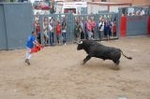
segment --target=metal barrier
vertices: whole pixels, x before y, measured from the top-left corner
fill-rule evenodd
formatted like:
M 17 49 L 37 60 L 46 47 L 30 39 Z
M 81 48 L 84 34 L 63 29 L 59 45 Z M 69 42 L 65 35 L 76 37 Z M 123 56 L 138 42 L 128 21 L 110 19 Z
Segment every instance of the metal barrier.
M 105 40 L 108 38 L 105 36 L 109 36 L 107 35 L 109 34 L 110 40 L 113 39 L 118 39 L 119 37 L 118 26 L 119 28 L 118 22 L 119 18 L 118 20 L 118 14 L 116 13 L 112 13 L 108 12 L 110 13 L 101 13 L 96 15 L 97 22 L 100 22 L 98 21 L 103 20 L 104 24 L 104 36 L 102 38 L 98 38 L 101 40 Z M 110 28 L 109 32 L 111 33 L 108 33 L 106 32 L 108 32 L 107 29 Z M 98 34 L 98 31 L 97 32 Z
M 53 39 L 53 43 L 56 44 L 57 42 L 56 27 L 56 26 L 59 21 L 59 23 L 61 27 L 61 31 L 62 29 L 62 22 L 65 22 L 67 28 L 66 29 L 66 40 L 67 42 L 71 42 L 74 37 L 73 34 L 73 25 L 72 27 L 73 22 L 72 24 L 73 20 L 72 22 L 73 17 L 72 19 L 73 15 L 69 13 L 67 14 L 59 14 L 45 15 L 47 16 L 43 15 L 37 16 L 39 19 L 37 23 L 39 22 L 40 24 L 40 31 L 41 29 L 40 34 L 41 34 L 40 39 L 42 40 L 40 40 L 42 44 L 50 45 L 49 44 L 51 43 L 51 39 Z M 60 39 L 59 37 L 61 44 L 63 41 L 63 37 L 64 36 L 60 35 Z M 54 30 L 50 31 L 50 25 L 49 27 L 50 23 L 53 29 Z M 44 27 L 45 29 L 44 25 L 44 23 L 47 28 L 45 33 Z M 45 41 L 46 35 L 49 36 L 47 39 L 49 40 Z M 53 31 L 53 38 L 50 38 L 51 33 L 52 34 Z
M 109 39 L 111 39 L 118 38 L 117 27 L 118 20 L 117 18 L 117 14 L 115 13 L 102 13 L 98 14 L 84 15 L 78 15 L 74 16 L 76 20 L 77 17 L 77 20 L 81 21 L 86 24 L 87 21 L 90 20 L 92 21 L 96 24 L 93 31 L 94 39 L 97 40 L 103 40 L 107 39 L 108 34 L 110 36 Z M 104 30 L 102 29 L 100 29 L 104 32 L 100 32 L 99 30 L 99 27 L 102 22 Z M 86 37 L 87 31 L 85 27 L 85 37 Z M 108 28 L 107 26 L 108 24 Z M 88 38 L 84 38 L 86 39 Z M 108 33 L 109 32 L 111 33 Z
M 1 11 L 0 18 L 0 50 L 4 50 L 2 49 L 8 50 L 12 49 L 25 48 L 25 42 L 29 34 L 31 33 L 32 29 L 32 19 L 33 17 L 32 8 L 31 4 L 27 3 L 0 3 L 0 13 Z
M 150 36 L 150 6 L 148 9 L 148 33 Z
M 91 20 L 93 22 L 94 26 L 92 31 L 93 35 L 93 39 L 96 40 L 100 40 L 115 39 L 119 38 L 118 29 L 117 30 L 118 24 L 118 17 L 116 13 L 102 13 L 98 14 L 84 15 L 74 15 L 71 13 L 67 13 L 69 14 L 60 14 L 44 15 L 36 16 L 39 18 L 37 18 L 38 20 L 34 19 L 39 22 L 34 22 L 36 23 L 40 22 L 40 26 L 41 40 L 40 40 L 42 44 L 44 44 L 46 39 L 45 40 L 46 35 L 44 34 L 45 32 L 43 31 L 44 29 L 43 25 L 46 19 L 47 28 L 47 32 L 46 34 L 50 37 L 51 33 L 49 30 L 49 25 L 51 22 L 49 21 L 52 21 L 53 26 L 54 30 L 53 29 L 54 35 L 54 43 L 57 44 L 56 26 L 56 25 L 59 20 L 62 30 L 62 24 L 65 19 L 66 27 L 66 39 L 68 43 L 73 42 L 77 40 L 77 34 L 78 34 L 79 38 L 78 38 L 79 40 L 84 39 L 88 39 L 88 34 L 86 24 L 87 26 L 88 20 Z M 99 28 L 101 22 L 103 26 L 102 32 L 99 31 Z M 50 38 L 48 38 L 46 45 L 49 45 L 51 42 Z M 63 35 L 60 35 L 60 41 L 62 44 L 63 40 Z M 79 27 L 78 27 L 79 29 L 80 30 L 76 31 L 76 23 L 78 23 Z M 79 32 L 77 33 L 75 32 Z
M 148 20 L 149 14 L 148 16 L 149 10 L 147 7 L 127 7 L 125 8 L 120 8 L 119 11 L 119 16 L 120 22 L 119 20 L 120 28 L 119 27 L 120 35 L 122 36 L 129 36 L 140 35 L 144 35 L 148 34 Z
M 65 44 L 67 42 L 67 43 L 71 43 L 77 40 L 85 39 L 89 39 L 89 34 L 87 33 L 92 33 L 91 37 L 92 37 L 93 40 L 108 40 L 117 39 L 121 36 L 142 35 L 150 34 L 150 8 L 140 7 L 131 7 L 121 8 L 119 9 L 119 13 L 108 13 L 108 12 L 96 14 L 84 15 L 75 15 L 71 13 L 63 14 L 40 15 L 35 15 L 35 18 L 33 15 L 32 8 L 31 4 L 27 3 L 0 3 L 0 12 L 2 12 L 2 14 L 0 14 L 0 31 L 1 29 L 0 38 L 0 49 L 8 49 L 6 50 L 13 49 L 24 48 L 26 40 L 29 35 L 33 30 L 38 31 L 40 35 L 37 37 L 39 41 L 43 44 L 50 45 L 56 44 L 59 42 L 58 41 Z M 56 35 L 56 26 L 59 21 L 60 27 L 60 31 L 64 28 L 62 24 L 66 23 L 65 24 L 66 30 L 66 35 L 62 34 L 62 30 L 60 36 Z M 92 32 L 87 32 L 87 25 L 89 19 L 91 23 L 93 28 Z M 52 34 L 49 30 L 51 29 L 49 27 L 50 21 L 53 27 L 53 36 Z M 77 32 L 76 29 L 76 24 L 77 20 L 79 23 L 80 27 Z M 46 26 L 47 32 L 47 33 L 43 30 Z M 103 29 L 100 24 L 101 23 L 103 23 Z M 137 16 L 136 13 L 130 13 L 135 11 L 137 12 Z M 45 32 L 46 33 L 48 38 L 46 38 Z M 77 37 L 77 33 L 79 37 L 78 39 Z M 65 42 L 64 38 L 66 38 L 66 42 Z M 39 26 L 36 25 L 39 24 Z M 34 22 L 34 27 L 33 25 Z

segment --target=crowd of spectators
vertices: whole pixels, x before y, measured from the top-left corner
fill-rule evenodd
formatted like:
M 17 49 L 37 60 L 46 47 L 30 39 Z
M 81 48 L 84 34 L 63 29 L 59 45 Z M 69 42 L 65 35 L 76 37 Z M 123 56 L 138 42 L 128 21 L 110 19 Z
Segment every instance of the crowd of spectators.
M 36 31 L 37 35 L 37 41 L 39 41 L 39 43 L 45 42 L 44 43 L 45 45 L 49 45 L 51 46 L 58 45 L 62 45 L 62 44 L 66 45 L 67 39 L 67 26 L 66 19 L 64 16 L 62 20 L 58 19 L 54 19 L 53 17 L 43 17 L 42 22 L 43 23 L 40 23 L 39 16 L 37 15 L 35 15 L 34 24 L 34 30 Z M 43 34 L 43 36 L 40 35 Z
M 73 31 L 74 39 L 75 41 L 86 40 L 84 39 L 91 40 L 101 40 L 105 39 L 109 40 L 112 37 L 116 37 L 117 35 L 117 27 L 115 18 L 110 15 L 111 16 L 99 16 L 99 20 L 98 18 L 96 21 L 94 17 L 87 17 L 89 16 L 83 17 L 75 16 L 75 21 L 72 22 L 72 25 L 74 28 Z M 71 25 L 67 25 L 67 20 L 66 16 L 60 18 L 45 16 L 43 16 L 41 24 L 38 15 L 35 15 L 34 22 L 34 30 L 36 31 L 37 35 L 37 40 L 39 43 L 43 43 L 42 42 L 46 45 L 54 46 L 55 45 L 66 45 L 67 41 L 67 36 L 68 31 L 67 30 L 68 26 L 70 27 Z M 41 35 L 42 33 L 42 37 Z
M 148 15 L 148 8 L 142 7 L 129 7 L 127 8 L 122 8 L 122 16 L 141 16 Z
M 112 37 L 116 37 L 117 35 L 117 29 L 116 20 L 112 19 L 112 17 L 107 18 L 109 17 L 100 16 L 98 21 L 95 20 L 94 17 L 86 18 L 80 17 L 76 17 L 75 20 L 75 26 L 74 30 L 75 36 L 75 40 L 78 41 L 84 39 L 92 40 L 96 40 L 98 37 L 98 40 L 102 40 L 105 39 L 109 40 L 111 36 Z

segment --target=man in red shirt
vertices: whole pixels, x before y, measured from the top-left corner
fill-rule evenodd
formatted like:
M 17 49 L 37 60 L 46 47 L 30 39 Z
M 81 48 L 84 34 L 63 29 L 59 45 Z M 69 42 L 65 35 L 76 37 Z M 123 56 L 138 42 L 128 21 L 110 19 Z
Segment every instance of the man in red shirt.
M 60 41 L 61 29 L 60 21 L 58 19 L 56 26 L 56 31 L 57 43 L 60 44 Z

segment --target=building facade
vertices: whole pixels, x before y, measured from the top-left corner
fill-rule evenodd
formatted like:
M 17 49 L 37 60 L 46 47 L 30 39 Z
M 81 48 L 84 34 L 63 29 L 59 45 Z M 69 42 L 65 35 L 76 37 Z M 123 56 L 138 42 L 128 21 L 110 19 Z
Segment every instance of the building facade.
M 141 6 L 141 5 L 144 6 L 142 5 L 150 6 L 150 0 L 63 0 L 66 1 L 81 1 L 94 2 L 109 2 L 122 3 L 132 3 L 132 5 Z
M 91 2 L 101 2 L 99 1 L 104 2 L 110 2 L 123 3 L 132 3 L 132 5 L 138 5 L 136 6 L 140 5 L 143 5 L 150 6 L 150 0 L 91 0 Z

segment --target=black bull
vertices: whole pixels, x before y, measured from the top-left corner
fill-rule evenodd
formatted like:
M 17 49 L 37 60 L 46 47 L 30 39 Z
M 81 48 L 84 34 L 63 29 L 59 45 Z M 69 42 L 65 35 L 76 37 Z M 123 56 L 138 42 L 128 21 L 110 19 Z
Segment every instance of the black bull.
M 100 58 L 104 60 L 109 59 L 107 60 L 112 60 L 115 64 L 119 65 L 120 61 L 121 54 L 122 52 L 122 55 L 128 59 L 130 59 L 131 61 L 132 57 L 128 57 L 125 55 L 123 53 L 120 49 L 112 47 L 108 47 L 101 44 L 95 41 L 89 40 L 84 40 L 86 41 L 82 41 L 79 43 L 78 44 L 77 50 L 83 50 L 81 49 L 85 50 L 85 51 L 88 55 L 86 57 L 83 61 L 83 65 L 84 64 L 92 57 Z

